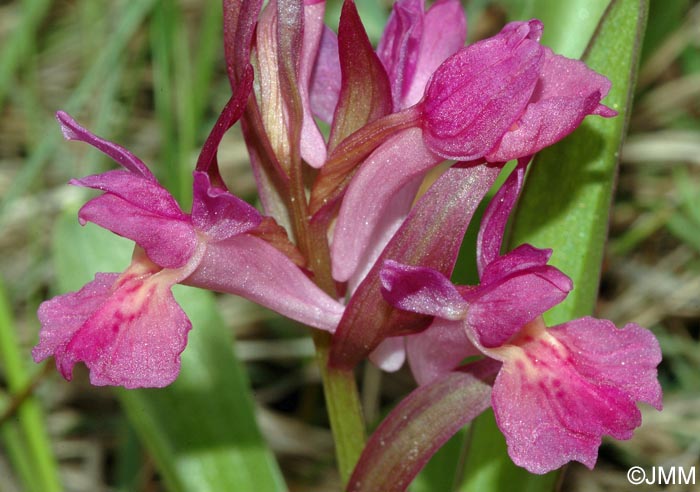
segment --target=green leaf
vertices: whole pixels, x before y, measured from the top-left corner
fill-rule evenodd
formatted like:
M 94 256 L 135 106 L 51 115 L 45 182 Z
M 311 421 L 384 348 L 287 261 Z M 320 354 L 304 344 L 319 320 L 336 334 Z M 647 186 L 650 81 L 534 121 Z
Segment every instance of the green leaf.
M 132 424 L 155 460 L 169 491 L 251 490 L 276 492 L 285 490 L 283 480 L 273 456 L 263 441 L 256 423 L 247 380 L 242 366 L 234 356 L 232 339 L 227 335 L 213 298 L 210 293 L 176 285 L 175 296 L 193 323 L 187 348 L 182 356 L 182 370 L 177 381 L 165 389 L 119 390 L 118 395 Z M 91 224 L 81 230 L 73 212 L 61 219 L 57 226 L 54 247 L 54 255 L 61 292 L 76 290 L 98 271 L 121 271 L 128 265 L 133 244 Z
M 619 152 L 626 129 L 638 66 L 639 51 L 647 17 L 647 2 L 643 0 L 614 0 L 606 11 L 583 57 L 590 67 L 612 79 L 612 90 L 604 102 L 621 114 L 611 119 L 588 117 L 578 130 L 561 142 L 539 153 L 531 167 L 523 194 L 513 220 L 510 242 L 511 247 L 524 243 L 555 250 L 551 262 L 574 280 L 575 288 L 568 298 L 544 316 L 551 325 L 592 313 L 597 295 Z M 461 490 L 505 491 L 512 490 L 512 483 L 518 483 L 519 490 L 552 490 L 558 474 L 554 473 L 543 476 L 532 475 L 514 465 L 507 456 L 505 442 L 497 428 L 491 413 L 487 413 L 475 422 L 475 432 Z M 576 21 L 557 21 L 572 31 L 579 30 Z M 579 33 L 576 37 L 579 43 L 582 38 Z M 565 42 L 562 46 L 574 46 Z
M 436 452 L 414 480 L 410 487 L 410 492 L 423 492 L 446 491 L 454 490 L 455 482 L 455 478 L 462 467 L 461 459 L 468 433 L 468 429 L 462 429 L 448 441 Z
M 523 20 L 531 18 L 537 18 L 541 20 L 545 27 L 541 43 L 550 47 L 557 53 L 572 58 L 579 58 L 587 46 L 607 7 L 611 4 L 610 0 L 510 0 L 506 2 L 511 7 L 509 17 L 513 20 Z
M 609 119 L 590 117 L 570 136 L 558 144 L 540 152 L 532 166 L 513 223 L 511 245 L 530 243 L 538 247 L 553 249 L 552 263 L 573 279 L 575 288 L 566 300 L 549 313 L 548 320 L 552 323 L 559 323 L 575 317 L 591 314 L 596 300 L 620 148 L 625 134 L 637 72 L 639 51 L 646 21 L 647 5 L 645 1 L 633 0 L 618 0 L 613 2 L 583 59 L 590 67 L 612 79 L 612 90 L 603 102 L 619 112 L 618 117 Z

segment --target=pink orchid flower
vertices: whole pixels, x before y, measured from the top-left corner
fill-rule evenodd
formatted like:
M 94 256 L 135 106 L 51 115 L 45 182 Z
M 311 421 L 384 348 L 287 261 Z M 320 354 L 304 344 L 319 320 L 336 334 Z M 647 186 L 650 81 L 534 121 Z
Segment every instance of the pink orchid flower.
M 619 330 L 609 321 L 585 317 L 547 329 L 541 314 L 563 300 L 573 287 L 571 280 L 556 268 L 546 265 L 552 252 L 523 245 L 504 255 L 499 255 L 505 225 L 521 188 L 524 168 L 521 164 L 495 196 L 484 216 L 477 246 L 478 264 L 481 282 L 478 286 L 456 286 L 443 274 L 431 268 L 405 265 L 392 261 L 385 262 L 381 275 L 384 297 L 398 309 L 435 317 L 433 323 L 424 332 L 406 337 L 406 351 L 410 366 L 419 384 L 426 385 L 438 381 L 459 367 L 467 356 L 482 355 L 503 363 L 494 383 L 491 399 L 497 422 L 506 438 L 510 455 L 514 462 L 534 473 L 545 473 L 576 459 L 592 469 L 602 437 L 607 434 L 619 439 L 630 439 L 633 430 L 641 424 L 641 415 L 634 402 L 645 402 L 660 410 L 663 402 L 656 368 L 661 360 L 659 344 L 651 332 L 633 323 Z
M 509 160 L 529 156 L 570 134 L 588 114 L 612 117 L 616 112 L 600 103 L 610 89 L 610 81 L 587 68 L 583 62 L 553 54 L 550 49 L 539 44 L 543 25 L 537 20 L 510 23 L 494 37 L 463 47 L 465 21 L 457 2 L 438 2 L 427 12 L 422 11 L 422 1 L 398 1 L 377 52 L 391 78 L 395 121 L 407 125 L 399 115 L 404 113 L 409 127 L 391 134 L 364 160 L 348 185 L 339 213 L 331 246 L 334 279 L 357 285 L 407 214 L 419 185 L 427 172 L 446 159 L 495 163 L 499 165 Z M 332 64 L 318 57 L 320 66 Z
M 191 324 L 169 291 L 176 282 L 243 296 L 298 321 L 331 332 L 339 321 L 344 307 L 321 291 L 288 256 L 264 239 L 265 219 L 253 207 L 211 182 L 210 174 L 202 170 L 195 171 L 192 213 L 185 214 L 142 162 L 128 151 L 87 131 L 65 113 L 59 112 L 57 116 L 66 139 L 86 142 L 110 156 L 125 168 L 71 181 L 72 184 L 101 190 L 105 193 L 87 202 L 78 213 L 81 223 L 91 221 L 137 243 L 131 266 L 121 274 L 99 274 L 78 292 L 62 295 L 43 303 L 38 311 L 41 324 L 40 341 L 32 352 L 36 362 L 54 355 L 58 369 L 69 380 L 74 364 L 80 360 L 88 366 L 92 383 L 96 385 L 119 385 L 127 387 L 162 387 L 172 382 L 179 372 L 180 360 Z M 213 134 L 217 139 L 230 125 L 215 128 Z M 206 145 L 202 155 L 212 151 L 212 145 Z
M 459 366 L 464 357 L 480 353 L 503 363 L 494 384 L 492 402 L 498 425 L 505 435 L 512 461 L 534 473 L 545 473 L 576 459 L 592 469 L 603 434 L 629 440 L 634 429 L 641 424 L 641 415 L 634 402 L 645 402 L 660 410 L 662 405 L 656 367 L 661 359 L 660 347 L 651 332 L 632 323 L 619 330 L 609 321 L 586 317 L 546 329 L 541 313 L 562 300 L 571 287 L 571 281 L 555 268 L 546 265 L 550 252 L 525 245 L 487 265 L 480 285 L 476 287 L 455 287 L 446 277 L 430 269 L 387 262 L 382 273 L 385 297 L 396 307 L 414 312 L 436 316 L 436 322 L 422 334 L 408 337 L 408 357 L 417 380 L 423 384 L 429 384 Z
M 391 237 L 396 231 L 407 214 L 426 171 L 444 160 L 424 147 L 421 129 L 411 128 L 391 137 L 366 159 L 349 185 L 341 206 L 331 247 L 334 278 L 339 281 L 350 281 L 351 287 L 358 284 L 367 273 Z M 466 39 L 466 19 L 458 0 L 445 0 L 434 3 L 426 12 L 424 0 L 402 0 L 396 2 L 377 49 L 377 55 L 389 76 L 394 112 L 402 111 L 418 103 L 433 72 L 451 55 L 463 47 Z M 401 171 L 387 180 L 387 174 L 400 165 Z

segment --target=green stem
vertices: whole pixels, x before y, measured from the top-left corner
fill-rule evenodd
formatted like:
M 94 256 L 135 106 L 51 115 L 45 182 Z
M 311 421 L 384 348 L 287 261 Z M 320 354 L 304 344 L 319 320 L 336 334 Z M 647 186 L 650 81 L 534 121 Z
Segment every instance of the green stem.
M 357 387 L 353 371 L 342 370 L 330 367 L 328 363 L 331 341 L 331 334 L 313 329 L 313 338 L 316 350 L 316 359 L 321 372 L 326 404 L 335 444 L 338 467 L 343 484 L 347 483 L 363 449 L 365 441 L 365 426 Z M 293 147 L 290 171 L 290 206 L 297 242 L 302 252 L 309 261 L 309 265 L 314 272 L 317 285 L 332 297 L 337 298 L 336 285 L 331 275 L 330 257 L 327 239 L 327 228 L 322 225 L 313 225 L 309 223 L 308 204 L 305 193 L 301 170 L 301 160 Z
M 313 329 L 313 339 L 316 350 L 316 359 L 321 372 L 325 400 L 335 444 L 338 468 L 343 484 L 347 483 L 364 447 L 365 439 L 365 426 L 360 399 L 353 371 L 342 370 L 330 367 L 328 363 L 332 337 L 329 333 Z M 326 238 L 326 228 L 308 223 L 306 201 L 302 208 L 303 226 L 300 228 L 307 236 L 298 242 L 307 246 L 306 254 L 318 285 L 332 297 L 337 297 L 335 282 L 331 275 L 329 250 Z M 296 188 L 292 180 L 292 189 Z
M 357 462 L 365 444 L 365 426 L 358 392 L 353 372 L 329 367 L 328 363 L 331 335 L 325 332 L 314 330 L 313 338 L 316 349 L 316 359 L 321 370 L 325 398 L 332 431 L 335 443 L 338 468 L 343 484 L 346 484 Z

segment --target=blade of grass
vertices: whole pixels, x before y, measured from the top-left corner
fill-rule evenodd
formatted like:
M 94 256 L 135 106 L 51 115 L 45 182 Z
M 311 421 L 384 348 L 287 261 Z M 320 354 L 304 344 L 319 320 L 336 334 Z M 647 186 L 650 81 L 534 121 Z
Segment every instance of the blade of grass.
M 0 424 L 0 438 L 16 475 L 20 482 L 27 491 L 37 492 L 41 492 L 41 485 L 39 477 L 34 471 L 28 451 L 20 431 L 16 423 L 11 421 Z M 0 402 L 3 406 L 7 404 L 8 398 L 1 398 Z
M 51 0 L 23 0 L 21 7 L 20 23 L 13 31 L 9 38 L 3 42 L 3 47 L 0 57 L 0 111 L 2 109 L 9 90 L 14 73 L 18 69 L 23 58 L 28 56 L 33 39 L 38 28 L 45 17 L 51 4 Z
M 52 451 L 43 413 L 38 401 L 31 396 L 26 398 L 17 410 L 17 431 L 7 430 L 11 448 L 17 451 L 15 462 L 28 487 L 39 492 L 58 491 L 62 490 L 55 458 Z M 26 361 L 28 354 L 22 348 L 16 336 L 16 329 L 9 303 L 6 296 L 2 279 L 0 277 L 0 353 L 10 395 L 19 394 L 32 380 Z M 27 459 L 31 464 L 31 471 L 27 476 L 22 463 Z
M 78 113 L 92 98 L 95 90 L 111 76 L 113 67 L 122 55 L 126 45 L 153 7 L 155 0 L 141 0 L 141 1 L 124 3 L 118 25 L 108 42 L 87 72 L 72 95 L 62 108 L 70 113 Z M 54 131 L 47 131 L 45 136 L 33 150 L 25 164 L 14 179 L 13 184 L 4 195 L 0 204 L 0 224 L 3 219 L 3 212 L 16 198 L 26 192 L 38 175 L 54 154 L 57 146 L 61 141 L 61 132 L 56 129 L 52 117 L 51 122 L 46 124 Z
M 210 0 L 204 10 L 204 14 L 198 32 L 198 43 L 196 47 L 196 54 L 193 65 L 192 87 L 193 109 L 193 119 L 197 122 L 202 121 L 207 105 L 210 100 L 210 89 L 217 65 L 218 56 L 221 52 L 222 25 L 222 15 L 221 2 L 217 0 Z M 222 101 L 226 100 L 227 93 L 222 93 Z
M 170 491 L 248 490 L 277 492 L 285 490 L 283 479 L 274 458 L 262 438 L 255 420 L 248 382 L 243 367 L 234 356 L 233 343 L 225 331 L 212 295 L 208 292 L 177 286 L 173 293 L 193 323 L 187 347 L 182 356 L 182 370 L 177 381 L 167 388 L 144 390 L 119 390 L 117 394 L 132 424 L 152 456 Z M 61 291 L 76 290 L 98 271 L 119 271 L 129 263 L 133 244 L 91 224 L 82 230 L 71 213 L 58 222 L 54 246 L 54 254 Z
M 186 209 L 190 198 L 192 155 L 197 144 L 198 132 L 203 126 L 204 111 L 210 98 L 210 89 L 215 67 L 216 53 L 220 50 L 221 24 L 221 9 L 218 1 L 210 0 L 203 10 L 204 14 L 197 32 L 197 42 L 192 56 L 188 37 L 196 35 L 186 31 L 182 11 L 177 4 L 169 1 L 159 1 L 156 6 L 154 22 L 151 26 L 151 44 L 154 57 L 153 71 L 156 90 L 154 94 L 156 112 L 162 132 L 163 145 L 161 159 L 168 170 L 164 177 L 166 184 Z
M 555 250 L 551 262 L 572 278 L 576 287 L 569 297 L 545 316 L 551 325 L 592 313 L 597 293 L 619 152 L 626 130 L 638 67 L 639 52 L 645 26 L 648 6 L 646 0 L 612 0 L 583 57 L 589 66 L 612 79 L 613 87 L 605 102 L 621 114 L 614 119 L 588 118 L 576 132 L 560 143 L 541 152 L 533 163 L 513 221 L 510 242 L 511 247 L 524 243 Z M 465 471 L 466 479 L 459 490 L 507 491 L 512 483 L 518 483 L 520 490 L 544 491 L 553 489 L 558 476 L 556 472 L 541 476 L 532 475 L 512 464 L 506 454 L 505 442 L 496 425 L 492 413 L 488 412 L 477 420 Z
M 180 166 L 178 160 L 181 153 L 178 131 L 177 97 L 175 87 L 174 49 L 173 45 L 181 33 L 175 32 L 179 24 L 172 18 L 176 15 L 174 2 L 158 1 L 154 9 L 153 20 L 150 25 L 151 51 L 153 56 L 154 104 L 162 141 L 159 158 L 161 173 L 161 178 L 166 186 L 178 200 L 182 200 L 184 187 L 181 183 Z

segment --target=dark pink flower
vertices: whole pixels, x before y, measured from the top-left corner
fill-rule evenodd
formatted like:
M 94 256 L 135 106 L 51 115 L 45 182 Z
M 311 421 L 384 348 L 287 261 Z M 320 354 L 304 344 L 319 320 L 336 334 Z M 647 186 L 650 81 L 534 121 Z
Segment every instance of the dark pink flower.
M 532 154 L 554 143 L 573 131 L 587 115 L 615 116 L 616 112 L 599 103 L 611 89 L 609 80 L 586 67 L 585 63 L 554 54 L 550 49 L 539 44 L 543 28 L 541 21 L 532 20 L 528 22 L 514 22 L 509 24 L 497 35 L 464 48 L 445 61 L 434 73 L 425 93 L 422 125 L 428 147 L 444 158 L 462 160 L 484 159 L 490 162 L 502 162 Z
M 395 111 L 419 111 L 417 127 L 401 130 L 388 137 L 365 159 L 350 182 L 341 205 L 331 247 L 334 279 L 355 284 L 360 280 L 405 216 L 426 173 L 445 159 L 497 163 L 527 157 L 569 135 L 589 113 L 609 117 L 616 113 L 600 103 L 610 89 L 609 80 L 586 67 L 585 63 L 557 55 L 539 43 L 543 25 L 537 20 L 507 24 L 498 35 L 463 48 L 465 29 L 464 18 L 458 2 L 437 2 L 425 13 L 422 0 L 397 1 L 377 52 L 389 76 Z
M 572 286 L 571 281 L 554 267 L 546 265 L 551 252 L 524 245 L 488 264 L 482 273 L 482 283 L 474 287 L 456 287 L 443 275 L 431 269 L 386 262 L 382 272 L 383 292 L 391 304 L 402 309 L 435 316 L 435 322 L 423 333 L 408 337 L 407 348 L 409 361 L 419 383 L 428 384 L 444 376 L 459 366 L 464 358 L 479 352 L 503 363 L 494 384 L 492 403 L 498 424 L 506 438 L 512 461 L 534 473 L 546 473 L 574 459 L 590 467 L 594 465 L 602 435 L 607 434 L 619 439 L 629 439 L 642 418 L 634 402 L 644 402 L 661 409 L 661 390 L 656 377 L 656 367 L 662 358 L 658 343 L 650 332 L 632 323 L 619 330 L 610 321 L 584 317 L 546 330 L 541 314 L 563 300 Z
M 74 364 L 82 360 L 90 370 L 90 379 L 93 385 L 119 385 L 127 388 L 167 386 L 176 378 L 180 367 L 180 354 L 184 350 L 191 323 L 174 299 L 170 289 L 179 280 L 172 270 L 164 270 L 151 262 L 137 251 L 131 266 L 122 274 L 98 273 L 94 280 L 84 286 L 80 291 L 59 296 L 43 303 L 37 313 L 42 326 L 39 343 L 31 353 L 37 362 L 51 356 L 55 356 L 57 368 L 67 380 L 71 379 Z
M 387 139 L 363 163 L 348 188 L 340 208 L 332 244 L 333 275 L 337 281 L 348 281 L 355 285 L 363 278 L 408 212 L 425 173 L 444 159 L 425 147 L 421 129 L 410 128 Z M 466 18 L 458 0 L 441 0 L 434 3 L 426 12 L 424 0 L 400 0 L 395 3 L 376 52 L 389 78 L 394 111 L 398 112 L 416 104 L 422 97 L 428 80 L 439 65 L 464 45 L 466 37 Z M 333 57 L 319 57 L 319 74 L 327 73 L 324 67 L 332 65 Z
M 493 387 L 492 403 L 498 424 L 505 436 L 513 462 L 535 473 L 546 473 L 574 459 L 590 467 L 594 465 L 602 435 L 607 434 L 619 439 L 628 439 L 641 421 L 635 402 L 644 402 L 661 409 L 661 389 L 657 379 L 656 367 L 661 359 L 659 344 L 649 331 L 632 323 L 619 330 L 609 321 L 587 317 L 546 329 L 542 314 L 563 300 L 573 287 L 571 280 L 556 268 L 546 265 L 552 252 L 523 245 L 502 256 L 500 252 L 505 226 L 521 189 L 527 160 L 523 158 L 492 200 L 483 217 L 477 243 L 477 263 L 481 283 L 476 286 L 456 286 L 442 273 L 430 268 L 404 265 L 391 261 L 386 261 L 380 274 L 385 298 L 397 308 L 434 317 L 433 323 L 422 333 L 405 337 L 405 347 L 410 366 L 419 384 L 427 385 L 440 380 L 460 366 L 466 357 L 481 354 L 503 363 Z
M 59 296 L 42 304 L 38 312 L 42 326 L 39 343 L 32 354 L 37 362 L 53 355 L 60 372 L 69 380 L 75 362 L 84 361 L 89 368 L 92 383 L 98 385 L 121 385 L 127 387 L 164 386 L 173 381 L 179 371 L 179 356 L 185 346 L 190 323 L 169 290 L 177 282 L 243 296 L 315 328 L 333 331 L 342 315 L 343 307 L 320 290 L 289 257 L 255 233 L 264 220 L 257 210 L 211 181 L 210 173 L 218 179 L 211 145 L 205 145 L 203 164 L 194 173 L 193 203 L 191 215 L 182 212 L 174 198 L 164 189 L 141 161 L 123 148 L 97 137 L 79 125 L 64 112 L 57 115 L 66 139 L 84 141 L 104 152 L 125 168 L 72 181 L 72 184 L 98 189 L 105 193 L 85 203 L 79 213 L 81 223 L 91 221 L 137 243 L 132 265 L 122 274 L 99 274 L 79 292 Z M 216 140 L 229 126 L 216 127 L 211 137 Z

